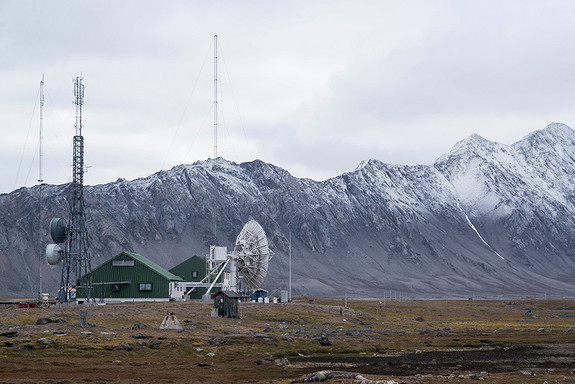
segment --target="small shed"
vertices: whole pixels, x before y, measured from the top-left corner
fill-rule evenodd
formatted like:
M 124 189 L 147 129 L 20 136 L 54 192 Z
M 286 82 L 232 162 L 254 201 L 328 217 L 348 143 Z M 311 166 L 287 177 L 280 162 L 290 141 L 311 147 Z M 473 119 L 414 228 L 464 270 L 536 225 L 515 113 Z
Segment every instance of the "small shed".
M 262 303 L 267 296 L 268 294 L 268 291 L 263 289 L 258 289 L 251 293 L 250 298 L 253 301 L 257 302 L 261 299 Z
M 238 318 L 238 308 L 240 296 L 236 292 L 232 291 L 225 291 L 221 290 L 216 293 L 212 295 L 214 302 L 214 307 L 217 311 L 218 316 L 221 317 Z

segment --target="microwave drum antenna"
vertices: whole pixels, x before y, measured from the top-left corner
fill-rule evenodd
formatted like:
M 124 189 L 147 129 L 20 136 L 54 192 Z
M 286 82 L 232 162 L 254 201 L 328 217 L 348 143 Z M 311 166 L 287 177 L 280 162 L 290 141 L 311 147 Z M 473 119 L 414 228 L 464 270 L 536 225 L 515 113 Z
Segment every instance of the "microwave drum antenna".
M 65 243 L 67 239 L 67 224 L 65 219 L 61 218 L 53 218 L 50 223 L 50 236 L 54 243 L 58 244 Z
M 64 250 L 57 244 L 49 244 L 46 249 L 46 259 L 47 263 L 51 266 L 55 266 L 57 265 L 63 260 L 64 256 Z

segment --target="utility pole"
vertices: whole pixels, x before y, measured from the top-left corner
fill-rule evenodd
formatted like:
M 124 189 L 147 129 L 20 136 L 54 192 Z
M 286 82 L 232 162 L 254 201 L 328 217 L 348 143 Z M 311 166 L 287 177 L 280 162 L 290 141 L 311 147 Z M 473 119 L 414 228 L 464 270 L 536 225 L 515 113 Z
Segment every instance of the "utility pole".
M 288 302 L 292 302 L 292 233 L 290 228 L 289 237 L 289 295 Z

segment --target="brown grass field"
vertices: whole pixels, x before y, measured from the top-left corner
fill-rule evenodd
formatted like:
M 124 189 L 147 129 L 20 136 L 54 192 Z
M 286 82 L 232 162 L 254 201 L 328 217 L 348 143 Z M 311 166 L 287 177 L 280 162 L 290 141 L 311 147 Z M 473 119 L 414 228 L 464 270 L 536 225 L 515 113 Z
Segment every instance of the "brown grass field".
M 344 308 L 342 298 L 303 298 L 290 304 L 240 303 L 240 319 L 210 317 L 211 303 L 195 302 L 139 303 L 39 308 L 0 307 L 0 383 L 295 383 L 309 381 L 332 383 L 464 383 L 480 381 L 495 383 L 575 383 L 575 328 L 575 299 L 523 299 L 510 301 L 416 300 L 386 301 L 381 314 L 377 315 L 378 299 L 348 299 L 348 307 Z M 159 329 L 162 318 L 173 311 L 183 325 L 183 331 Z M 81 328 L 78 324 L 80 308 L 87 308 L 89 327 Z M 40 318 L 48 318 L 55 322 L 36 324 Z M 37 340 L 49 337 L 45 345 Z

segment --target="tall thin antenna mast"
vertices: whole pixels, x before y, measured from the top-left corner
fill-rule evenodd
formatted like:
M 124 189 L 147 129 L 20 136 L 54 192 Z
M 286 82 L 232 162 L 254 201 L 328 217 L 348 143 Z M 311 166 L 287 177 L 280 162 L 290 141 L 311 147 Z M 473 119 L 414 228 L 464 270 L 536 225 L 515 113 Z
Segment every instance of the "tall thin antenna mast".
M 43 159 L 43 117 L 44 95 L 43 91 L 44 81 L 44 75 L 42 75 L 42 79 L 40 82 L 40 94 L 39 125 L 39 176 L 38 180 L 39 186 L 39 194 L 38 225 L 39 261 L 39 302 L 41 302 L 43 290 L 42 281 L 42 271 L 44 251 L 42 244 L 42 210 L 43 202 L 42 204 L 43 192 L 42 190 L 43 186 L 43 169 L 42 165 Z
M 42 75 L 42 79 L 40 82 L 40 109 L 39 116 L 40 120 L 39 131 L 39 177 L 38 181 L 41 185 L 43 182 L 43 172 L 42 168 L 43 154 L 43 117 L 44 95 L 43 91 L 44 83 L 44 75 Z
M 82 108 L 84 101 L 84 86 L 82 82 L 83 79 L 77 76 L 74 80 L 74 92 L 76 112 L 75 130 L 76 136 L 82 136 Z
M 217 81 L 218 76 L 217 63 L 217 42 L 218 36 L 214 34 L 214 159 L 217 159 L 218 155 L 217 154 L 217 131 L 218 109 L 217 88 Z
M 217 87 L 217 81 L 218 76 L 217 65 L 217 42 L 218 36 L 214 34 L 214 158 L 216 161 L 218 157 L 217 144 L 217 130 L 218 110 Z M 215 210 L 214 212 L 214 223 L 213 221 L 214 229 L 214 244 L 217 244 L 217 232 Z

